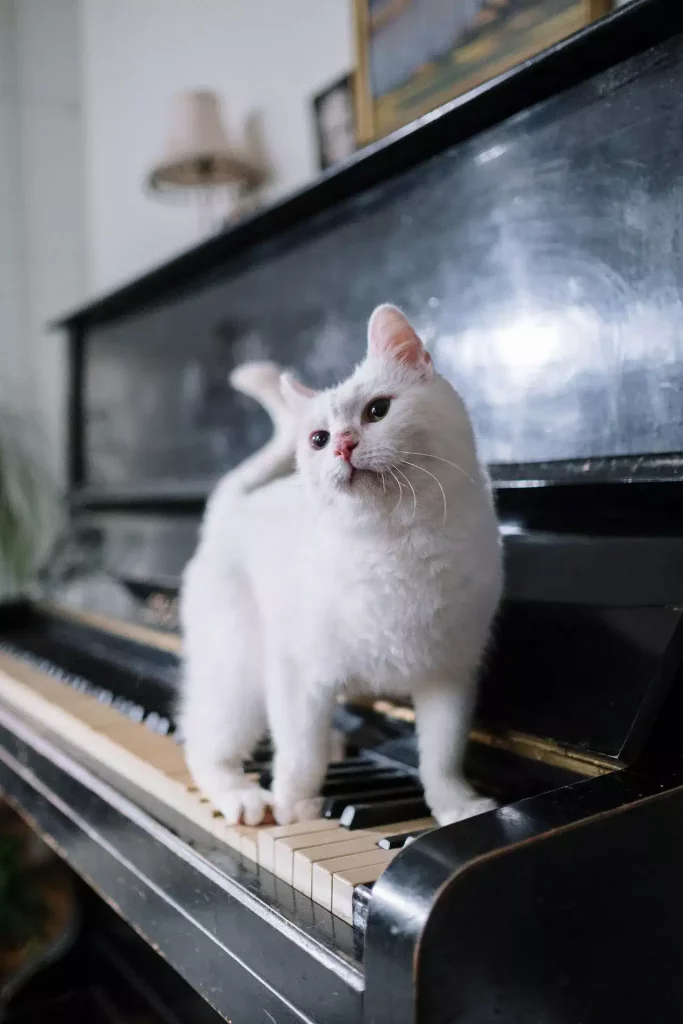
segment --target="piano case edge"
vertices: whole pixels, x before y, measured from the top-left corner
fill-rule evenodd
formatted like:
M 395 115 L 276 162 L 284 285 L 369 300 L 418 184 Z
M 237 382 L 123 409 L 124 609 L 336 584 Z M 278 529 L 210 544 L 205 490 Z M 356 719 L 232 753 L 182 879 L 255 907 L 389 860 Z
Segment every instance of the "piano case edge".
M 666 1018 L 665 1010 L 683 1001 L 683 954 L 675 927 L 683 911 L 679 859 L 683 833 L 683 770 L 679 767 L 645 776 L 627 770 L 582 781 L 440 830 L 415 840 L 387 869 L 374 885 L 366 932 L 366 1021 L 370 1024 L 447 1024 L 516 1024 L 523 1020 L 562 1022 L 598 1019 L 634 1022 Z M 596 989 L 596 956 L 604 958 L 604 985 Z M 636 969 L 645 943 L 652 943 L 647 969 Z M 634 892 L 633 902 L 624 906 L 623 893 Z M 671 912 L 662 913 L 661 903 L 671 899 Z

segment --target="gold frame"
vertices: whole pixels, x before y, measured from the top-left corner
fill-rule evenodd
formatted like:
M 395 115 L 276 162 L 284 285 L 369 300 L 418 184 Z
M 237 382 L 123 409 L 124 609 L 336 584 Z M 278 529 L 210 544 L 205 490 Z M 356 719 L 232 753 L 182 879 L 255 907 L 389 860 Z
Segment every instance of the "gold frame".
M 355 97 L 358 141 L 361 146 L 386 135 L 454 98 L 461 95 L 519 64 L 564 38 L 608 13 L 614 8 L 614 0 L 576 0 L 576 8 L 583 8 L 583 18 L 577 26 L 554 36 L 551 31 L 541 47 L 535 44 L 520 50 L 513 58 L 494 63 L 489 72 L 483 73 L 479 70 L 454 90 L 446 89 L 427 99 L 403 118 L 392 119 L 385 114 L 381 122 L 377 117 L 376 102 L 371 94 L 370 83 L 368 46 L 369 40 L 369 0 L 354 0 L 354 18 L 357 60 Z

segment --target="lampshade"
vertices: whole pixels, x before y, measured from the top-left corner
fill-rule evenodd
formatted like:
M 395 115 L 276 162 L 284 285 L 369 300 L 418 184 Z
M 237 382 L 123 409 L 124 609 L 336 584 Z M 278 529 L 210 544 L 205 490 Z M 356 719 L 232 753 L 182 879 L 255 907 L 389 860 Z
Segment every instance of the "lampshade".
M 159 190 L 166 188 L 201 188 L 238 183 L 252 187 L 259 183 L 261 176 L 259 170 L 231 148 L 225 128 L 222 122 L 218 97 L 213 92 L 202 90 L 183 93 L 175 98 L 172 105 L 170 130 L 162 158 L 149 175 L 148 184 L 152 189 Z

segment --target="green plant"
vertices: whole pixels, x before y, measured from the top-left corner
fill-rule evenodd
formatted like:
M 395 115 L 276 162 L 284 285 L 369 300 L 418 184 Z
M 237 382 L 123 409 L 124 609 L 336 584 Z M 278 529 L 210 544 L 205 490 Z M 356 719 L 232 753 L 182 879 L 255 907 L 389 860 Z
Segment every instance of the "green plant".
M 44 455 L 46 446 L 34 419 L 0 402 L 0 589 L 5 591 L 19 588 L 26 583 L 34 570 L 47 527 L 51 497 L 48 471 Z

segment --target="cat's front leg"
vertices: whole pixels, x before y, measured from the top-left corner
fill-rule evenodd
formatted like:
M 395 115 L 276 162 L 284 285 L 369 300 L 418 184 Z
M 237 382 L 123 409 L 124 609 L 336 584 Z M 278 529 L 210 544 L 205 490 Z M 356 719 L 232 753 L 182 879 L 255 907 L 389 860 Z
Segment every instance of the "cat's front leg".
M 186 692 L 181 709 L 181 724 L 188 767 L 199 789 L 223 815 L 227 824 L 257 825 L 269 814 L 270 794 L 244 774 L 242 764 L 265 733 L 266 720 L 263 696 L 256 689 L 243 686 L 236 677 L 232 686 L 220 685 L 226 681 L 218 675 L 208 686 L 206 679 L 195 676 L 186 682 Z
M 414 696 L 420 763 L 420 774 L 428 806 L 441 825 L 447 824 L 494 809 L 496 805 L 493 800 L 479 796 L 463 777 L 462 766 L 469 730 L 474 688 L 469 679 L 460 687 L 451 681 L 424 684 L 416 688 Z
M 280 825 L 319 818 L 322 805 L 320 793 L 326 772 L 330 747 L 331 720 L 334 698 L 333 691 L 322 686 L 307 686 L 300 673 L 277 664 L 268 675 L 268 717 L 275 750 L 273 769 L 272 794 L 274 816 Z

